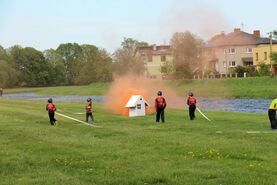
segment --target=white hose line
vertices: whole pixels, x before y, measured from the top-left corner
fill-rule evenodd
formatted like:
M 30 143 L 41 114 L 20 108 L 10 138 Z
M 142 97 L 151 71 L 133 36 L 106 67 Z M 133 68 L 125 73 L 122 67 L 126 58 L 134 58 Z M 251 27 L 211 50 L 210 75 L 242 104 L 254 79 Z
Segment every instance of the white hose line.
M 202 113 L 200 109 L 196 107 L 197 111 L 206 119 L 209 121 L 211 121 L 207 116 Z
M 70 119 L 80 123 L 82 123 L 86 125 L 88 125 L 94 127 L 100 127 L 92 124 L 89 124 L 83 121 L 70 117 L 60 113 L 56 112 L 57 115 Z

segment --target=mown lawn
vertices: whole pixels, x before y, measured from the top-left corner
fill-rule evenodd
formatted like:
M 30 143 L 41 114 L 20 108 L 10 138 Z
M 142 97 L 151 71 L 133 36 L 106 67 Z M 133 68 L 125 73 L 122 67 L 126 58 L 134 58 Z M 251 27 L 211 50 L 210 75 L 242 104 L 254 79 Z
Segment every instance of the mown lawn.
M 226 79 L 192 80 L 164 81 L 166 85 L 171 86 L 179 95 L 186 96 L 188 92 L 192 91 L 198 97 L 205 97 L 228 98 L 252 98 L 271 99 L 276 98 L 277 86 L 277 78 L 263 77 L 252 77 L 248 78 L 238 78 Z M 110 86 L 110 83 L 95 83 L 90 85 L 80 86 L 65 86 L 53 87 L 31 88 L 26 88 L 4 89 L 4 93 L 34 92 L 43 95 L 80 95 L 87 96 L 96 95 L 94 96 L 104 95 L 108 90 Z M 152 82 L 155 83 L 155 81 Z
M 186 110 L 166 110 L 166 124 L 158 124 L 154 123 L 154 115 L 144 117 L 132 118 L 109 114 L 101 105 L 96 105 L 95 119 L 97 124 L 103 128 L 96 128 L 76 123 L 68 119 L 56 116 L 58 123 L 55 127 L 51 127 L 45 109 L 45 102 L 36 101 L 10 100 L 0 99 L 0 184 L 50 184 L 70 184 L 74 185 L 81 184 L 121 184 L 125 185 L 136 184 L 175 184 L 179 185 L 190 184 L 198 185 L 217 184 L 230 184 L 241 185 L 262 184 L 273 185 L 277 183 L 277 147 L 276 143 L 277 132 L 270 131 L 267 116 L 260 114 L 221 112 L 204 112 L 214 121 L 208 122 L 197 113 L 197 120 L 189 121 Z M 75 114 L 83 111 L 83 104 L 75 103 L 56 103 L 61 113 L 83 120 L 85 115 Z M 248 134 L 247 131 L 260 131 L 260 133 Z
M 277 86 L 277 78 L 265 77 L 250 77 L 248 78 L 238 78 L 216 79 L 194 80 L 188 80 L 169 82 L 172 87 L 176 89 L 179 93 L 184 95 L 186 92 L 193 91 L 198 96 L 206 97 L 227 98 L 252 98 L 271 99 L 276 98 Z
M 102 95 L 106 92 L 110 85 L 109 83 L 92 83 L 94 84 L 79 86 L 63 86 L 49 87 L 45 87 L 25 88 L 18 88 L 8 89 L 4 89 L 4 93 L 25 93 L 32 92 L 36 93 L 40 95 L 80 95 L 82 96 L 93 95 L 97 96 Z

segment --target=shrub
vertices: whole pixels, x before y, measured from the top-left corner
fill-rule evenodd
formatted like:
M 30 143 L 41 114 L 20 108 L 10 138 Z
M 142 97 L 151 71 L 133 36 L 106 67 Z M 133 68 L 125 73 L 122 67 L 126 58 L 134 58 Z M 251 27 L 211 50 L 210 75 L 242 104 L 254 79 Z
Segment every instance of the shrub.
M 269 76 L 270 72 L 270 65 L 263 63 L 261 63 L 257 65 L 258 69 L 258 72 L 259 76 Z

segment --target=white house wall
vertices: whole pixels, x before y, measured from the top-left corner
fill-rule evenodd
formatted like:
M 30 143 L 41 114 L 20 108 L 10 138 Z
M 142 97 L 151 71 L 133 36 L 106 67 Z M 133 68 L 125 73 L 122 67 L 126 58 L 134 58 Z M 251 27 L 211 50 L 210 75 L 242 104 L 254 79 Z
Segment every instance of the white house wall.
M 139 99 L 137 102 L 137 106 L 134 108 L 130 108 L 129 111 L 129 115 L 130 117 L 139 116 L 145 116 L 145 109 L 146 111 L 145 103 L 144 101 Z M 140 109 L 138 109 L 138 104 L 142 105 L 140 107 Z
M 243 63 L 242 58 L 247 58 L 254 57 L 251 55 L 253 55 L 251 51 L 251 53 L 247 53 L 247 48 L 252 48 L 252 49 L 256 46 L 254 45 L 249 45 L 247 46 L 233 46 L 219 47 L 214 49 L 215 58 L 219 59 L 218 60 L 217 66 L 218 68 L 218 72 L 221 74 L 226 74 L 228 73 L 229 65 L 229 61 L 234 61 L 236 62 L 236 66 L 241 65 L 239 66 L 243 66 Z M 228 49 L 231 48 L 235 48 L 235 50 L 236 50 L 234 54 L 230 53 L 224 53 L 224 49 Z M 224 67 L 224 62 L 226 62 L 226 67 Z

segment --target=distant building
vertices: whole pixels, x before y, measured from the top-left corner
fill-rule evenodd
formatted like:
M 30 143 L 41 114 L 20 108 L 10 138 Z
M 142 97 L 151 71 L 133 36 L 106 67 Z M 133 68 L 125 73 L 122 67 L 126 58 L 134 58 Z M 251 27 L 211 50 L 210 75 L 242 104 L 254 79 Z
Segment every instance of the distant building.
M 263 44 L 261 44 L 257 45 L 257 47 L 253 49 L 253 63 L 255 66 L 261 63 L 268 64 L 270 64 L 270 45 L 269 43 Z M 277 52 L 277 41 L 271 41 L 273 42 L 272 47 L 272 52 Z
M 254 30 L 252 34 L 242 31 L 238 28 L 235 28 L 233 32 L 227 34 L 223 33 L 216 35 L 210 39 L 207 43 L 203 53 L 201 57 L 202 58 L 201 67 L 196 68 L 193 72 L 196 73 L 209 71 L 215 74 L 229 74 L 229 69 L 238 66 L 256 66 L 257 64 L 262 62 L 268 64 L 270 63 L 270 39 L 265 37 L 261 37 L 260 30 Z M 153 45 L 149 46 L 138 47 L 135 53 L 141 57 L 145 67 L 145 76 L 148 78 L 159 79 L 163 79 L 167 78 L 170 74 L 166 68 L 173 65 L 173 56 L 172 47 L 169 45 Z M 272 52 L 277 52 L 277 41 L 273 39 Z
M 253 31 L 253 34 L 247 33 L 242 31 L 237 27 L 232 33 L 226 34 L 222 33 L 213 37 L 206 45 L 206 52 L 207 62 L 206 66 L 209 66 L 212 70 L 221 74 L 229 74 L 229 68 L 235 67 L 239 65 L 242 66 L 254 66 L 253 54 L 253 50 L 258 46 L 264 44 L 269 44 L 270 40 L 269 38 L 262 38 L 260 35 L 260 31 L 258 30 Z
M 149 46 L 137 47 L 137 53 L 142 59 L 144 63 L 145 69 L 145 75 L 147 78 L 160 79 L 166 78 L 168 74 L 163 69 L 167 64 L 172 65 L 173 61 L 172 49 L 170 45 L 158 45 L 160 46 L 154 45 Z

